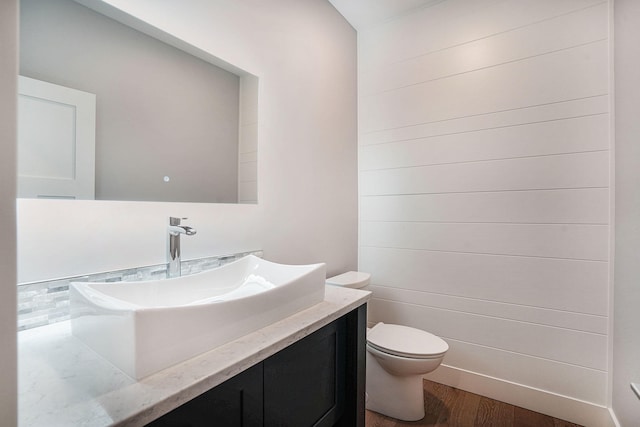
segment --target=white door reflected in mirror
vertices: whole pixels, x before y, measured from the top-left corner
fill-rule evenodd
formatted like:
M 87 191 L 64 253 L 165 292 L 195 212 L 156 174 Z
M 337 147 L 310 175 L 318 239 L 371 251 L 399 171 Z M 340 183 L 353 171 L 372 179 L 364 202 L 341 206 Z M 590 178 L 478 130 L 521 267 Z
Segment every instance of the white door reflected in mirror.
M 21 76 L 19 76 L 18 117 L 18 197 L 35 198 L 94 199 L 95 189 L 95 136 L 96 96 L 93 94 Z

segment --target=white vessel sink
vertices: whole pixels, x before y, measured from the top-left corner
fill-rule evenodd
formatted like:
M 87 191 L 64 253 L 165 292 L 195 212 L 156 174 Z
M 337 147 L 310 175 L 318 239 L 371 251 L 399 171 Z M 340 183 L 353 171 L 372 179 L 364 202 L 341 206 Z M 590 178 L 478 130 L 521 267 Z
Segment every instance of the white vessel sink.
M 70 289 L 72 334 L 134 379 L 139 379 L 245 335 L 323 301 L 325 285 L 325 264 L 301 265 L 285 265 L 273 263 L 251 255 L 210 271 L 172 279 L 136 282 L 94 283 L 72 283 Z

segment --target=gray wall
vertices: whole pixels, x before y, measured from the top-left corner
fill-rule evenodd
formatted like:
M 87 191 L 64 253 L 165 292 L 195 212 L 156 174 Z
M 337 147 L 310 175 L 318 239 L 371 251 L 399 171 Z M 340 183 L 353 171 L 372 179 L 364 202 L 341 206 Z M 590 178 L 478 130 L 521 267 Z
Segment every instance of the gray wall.
M 20 74 L 97 94 L 96 175 L 96 198 L 106 200 L 132 200 L 237 202 L 239 80 L 237 76 L 142 34 L 70 0 L 23 0 L 21 4 L 20 55 Z M 168 184 L 162 180 L 165 175 L 172 179 Z
M 630 381 L 640 383 L 640 265 L 638 261 L 640 252 L 640 144 L 638 140 L 640 133 L 640 85 L 638 80 L 640 75 L 640 52 L 637 47 L 640 36 L 640 3 L 636 0 L 616 0 L 614 4 L 615 52 L 615 238 L 613 374 L 613 409 L 622 427 L 636 427 L 640 418 L 640 401 L 632 392 L 629 386 Z
M 295 263 L 326 262 L 329 275 L 357 268 L 357 186 L 356 33 L 326 0 L 242 0 L 159 2 L 155 0 L 109 1 L 135 16 L 259 77 L 259 123 L 258 204 L 146 203 L 90 201 L 18 200 L 18 247 L 19 281 L 23 282 L 166 262 L 166 223 L 168 215 L 189 217 L 189 224 L 197 228 L 198 234 L 182 241 L 183 260 L 263 248 L 266 258 L 276 262 Z
M 17 1 L 13 0 L 0 1 L 0 65 L 0 126 L 0 149 L 3 153 L 0 157 L 0 222 L 5 230 L 0 241 L 0 343 L 0 367 L 0 413 L 2 418 L 0 422 L 3 426 L 15 426 L 17 422 L 16 347 L 16 248 L 15 227 L 16 221 L 15 204 L 15 173 L 16 107 L 17 39 Z

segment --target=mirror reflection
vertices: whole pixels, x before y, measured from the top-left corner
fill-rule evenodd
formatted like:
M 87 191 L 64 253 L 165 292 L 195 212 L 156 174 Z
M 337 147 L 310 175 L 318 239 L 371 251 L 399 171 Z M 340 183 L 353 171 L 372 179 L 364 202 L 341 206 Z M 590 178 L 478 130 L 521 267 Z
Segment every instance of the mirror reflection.
M 206 54 L 194 56 L 131 28 L 71 0 L 22 0 L 20 21 L 19 172 L 19 197 L 99 199 L 104 200 L 243 203 L 257 203 L 257 78 L 249 73 L 228 71 L 202 59 Z

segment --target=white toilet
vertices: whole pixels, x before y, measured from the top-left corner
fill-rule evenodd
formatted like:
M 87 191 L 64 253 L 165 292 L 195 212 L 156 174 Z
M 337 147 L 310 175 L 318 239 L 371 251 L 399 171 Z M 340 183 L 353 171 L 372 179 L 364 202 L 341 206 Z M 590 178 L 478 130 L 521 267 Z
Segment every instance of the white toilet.
M 436 369 L 442 361 L 449 345 L 442 339 L 422 330 L 400 325 L 379 323 L 367 331 L 366 382 L 366 408 L 390 417 L 406 421 L 416 421 L 425 417 L 422 379 L 423 375 Z M 361 272 L 349 272 L 327 279 L 327 284 L 354 288 L 364 288 L 369 284 L 370 274 Z

